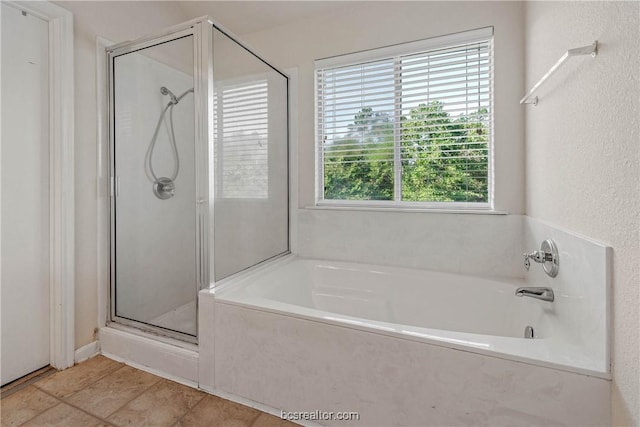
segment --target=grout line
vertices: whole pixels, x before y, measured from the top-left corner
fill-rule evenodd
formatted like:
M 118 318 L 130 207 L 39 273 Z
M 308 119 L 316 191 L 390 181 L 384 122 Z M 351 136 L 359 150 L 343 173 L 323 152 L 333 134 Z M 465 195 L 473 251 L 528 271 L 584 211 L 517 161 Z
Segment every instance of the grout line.
M 64 398 L 57 398 L 62 402 L 66 404 L 82 411 L 90 415 L 95 418 L 97 418 L 109 425 L 117 425 L 105 419 L 109 417 L 115 413 L 147 391 L 162 380 L 163 378 L 153 375 L 159 379 L 153 383 L 146 388 L 138 394 L 124 403 L 123 405 L 119 407 L 104 418 L 88 411 L 68 401 L 67 399 L 73 396 L 110 375 L 128 366 L 129 365 L 123 364 L 119 368 L 115 369 L 104 376 L 98 379 L 92 383 L 81 389 Z
M 194 409 L 195 408 L 204 401 L 207 396 L 207 393 L 205 393 L 197 388 L 195 390 L 201 393 L 203 395 L 202 396 L 198 402 L 185 412 L 176 422 L 176 423 L 183 419 L 187 414 L 191 413 Z M 174 382 L 174 381 L 169 380 L 165 379 L 165 381 Z M 190 386 L 186 386 L 184 387 L 188 387 Z M 181 383 L 176 383 L 179 384 Z
M 139 393 L 127 401 L 115 410 L 108 415 L 107 418 L 116 413 L 122 409 L 134 400 L 136 399 L 156 385 L 162 380 L 162 378 L 155 375 L 153 375 L 159 379 L 157 380 L 150 385 Z M 129 365 L 124 365 L 127 366 Z
M 70 397 L 83 390 L 114 372 L 120 369 L 126 365 L 121 362 L 117 362 L 118 366 L 108 370 L 103 375 L 96 378 L 90 383 L 79 389 L 75 391 L 69 395 L 64 397 L 56 397 L 60 400 Z M 58 371 L 55 373 L 64 372 L 74 368 L 82 363 L 84 363 L 92 359 L 88 359 L 88 360 L 75 365 L 67 369 L 60 371 Z M 37 385 L 38 381 L 33 384 L 36 388 L 42 391 L 46 391 Z
M 58 397 L 51 392 L 42 388 L 37 385 L 38 381 L 34 382 L 33 386 L 44 393 L 56 399 L 59 403 L 43 411 L 26 421 L 25 423 L 47 411 L 57 406 L 61 403 L 65 404 L 81 411 L 109 425 L 113 425 L 112 423 L 73 404 L 68 402 L 66 399 L 84 390 L 109 375 L 128 365 L 126 365 L 121 362 L 117 362 L 117 364 L 112 368 L 108 370 L 101 376 L 97 378 L 93 381 L 80 389 L 75 391 L 69 395 L 64 397 Z M 91 359 L 79 363 L 65 370 L 55 372 L 63 372 L 67 370 L 70 370 Z
M 89 412 L 86 410 L 68 402 L 63 399 L 57 397 L 45 390 L 40 390 L 43 392 L 47 394 L 52 397 L 56 398 L 60 403 L 44 411 L 37 415 L 35 416 L 38 416 L 45 412 L 50 410 L 56 407 L 61 404 L 64 404 L 80 411 L 107 424 L 108 425 L 114 425 L 113 423 L 109 422 L 105 419 Z
M 183 419 L 187 415 L 193 411 L 198 405 L 202 404 L 202 403 L 208 395 L 209 394 L 204 393 L 204 396 L 191 408 L 177 420 L 176 421 L 174 424 L 175 425 L 180 423 Z
M 118 425 L 107 420 L 107 418 L 114 414 L 139 397 L 154 387 L 164 382 L 171 382 L 157 375 L 149 374 L 157 379 L 148 386 L 105 417 L 93 413 L 67 400 L 78 393 L 88 388 L 110 375 L 128 366 L 128 365 L 120 363 L 113 368 L 109 370 L 89 384 L 65 397 L 58 397 L 52 392 L 36 386 L 37 380 L 31 384 L 38 390 L 53 398 L 57 402 L 54 405 L 41 411 L 23 422 L 26 423 L 61 404 L 64 404 L 82 412 L 110 426 L 116 426 Z M 207 395 L 205 392 L 202 397 L 195 405 L 179 418 L 176 422 L 178 422 L 189 413 L 203 401 Z M 141 370 L 131 367 L 136 370 Z M 54 374 L 57 371 L 53 370 Z
M 122 363 L 120 366 L 116 365 L 113 369 L 108 370 L 105 374 L 86 386 L 65 397 L 58 397 L 50 391 L 36 387 L 38 380 L 46 377 L 40 377 L 34 383 L 33 381 L 26 386 L 33 385 L 38 390 L 53 398 L 56 403 L 52 406 L 43 410 L 23 422 L 25 423 L 29 422 L 35 418 L 56 407 L 63 404 L 88 415 L 110 426 L 116 426 L 118 425 L 106 419 L 119 411 L 133 401 L 153 388 L 164 382 L 173 382 L 173 381 L 165 379 L 157 375 L 151 374 L 156 380 L 124 403 L 119 407 L 104 417 L 93 413 L 67 400 L 78 393 L 97 383 L 108 376 L 128 366 Z M 175 422 L 179 424 L 187 415 L 191 413 L 200 405 L 202 405 L 206 398 L 209 394 L 203 393 L 202 398 L 191 408 L 178 418 Z M 258 412 L 255 417 L 250 422 L 249 426 L 254 426 L 257 421 L 265 412 L 255 408 Z M 249 406 L 233 402 L 244 407 L 250 408 Z M 221 400 L 229 401 L 226 399 L 219 397 Z M 57 371 L 52 370 L 52 373 Z M 139 370 L 137 368 L 132 369 Z
M 60 404 L 63 403 L 60 399 L 50 394 L 43 391 L 43 392 L 51 397 L 52 397 L 58 402 L 52 406 L 41 411 L 19 424 L 20 426 L 25 424 L 44 413 L 56 407 Z M 37 389 L 41 391 L 43 390 Z
M 114 414 L 131 402 L 164 380 L 164 379 L 156 375 L 150 374 L 158 379 L 132 398 L 128 400 L 122 405 L 105 417 L 100 416 L 80 407 L 75 404 L 68 401 L 67 399 L 82 391 L 101 380 L 123 368 L 127 367 L 129 365 L 123 364 L 124 365 L 113 370 L 106 375 L 98 379 L 92 383 L 64 398 L 57 397 L 47 390 L 39 389 L 48 395 L 55 398 L 59 403 L 57 404 L 63 403 L 87 414 L 111 426 L 116 426 L 118 425 L 107 420 L 107 418 Z M 26 422 L 34 418 L 58 405 L 55 405 L 50 408 L 46 409 L 28 420 Z
M 254 426 L 257 421 L 264 413 L 263 411 L 259 410 L 257 410 L 258 412 L 257 416 L 254 418 L 249 426 L 250 427 Z M 244 404 L 243 406 L 245 406 Z

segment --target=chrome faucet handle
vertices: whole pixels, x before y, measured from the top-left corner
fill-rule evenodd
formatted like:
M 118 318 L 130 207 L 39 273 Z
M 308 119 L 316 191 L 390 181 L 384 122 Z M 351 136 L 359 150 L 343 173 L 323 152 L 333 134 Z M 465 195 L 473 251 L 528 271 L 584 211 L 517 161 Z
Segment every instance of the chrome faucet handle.
M 553 259 L 553 254 L 549 252 L 539 251 L 537 250 L 529 254 L 524 253 L 526 257 L 531 259 L 535 261 L 537 263 L 543 263 L 547 261 L 552 261 Z
M 559 255 L 557 247 L 552 240 L 546 240 L 542 242 L 540 250 L 537 250 L 530 253 L 523 253 L 525 270 L 529 270 L 530 264 L 529 260 L 533 260 L 537 263 L 543 264 L 544 271 L 551 277 L 557 276 L 559 267 Z

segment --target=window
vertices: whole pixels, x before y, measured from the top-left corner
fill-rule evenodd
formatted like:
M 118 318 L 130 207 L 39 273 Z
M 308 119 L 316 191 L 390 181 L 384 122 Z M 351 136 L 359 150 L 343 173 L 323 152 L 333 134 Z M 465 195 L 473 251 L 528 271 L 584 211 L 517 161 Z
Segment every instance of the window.
M 219 84 L 214 97 L 214 109 L 216 113 L 214 123 L 214 131 L 217 140 L 216 149 L 219 193 L 223 198 L 246 199 L 268 199 L 268 134 L 268 81 L 263 79 L 254 79 L 240 84 Z
M 491 167 L 492 127 L 492 48 L 493 28 L 486 28 L 467 32 L 316 61 L 318 204 L 335 204 L 420 207 L 471 208 L 490 208 L 492 196 Z

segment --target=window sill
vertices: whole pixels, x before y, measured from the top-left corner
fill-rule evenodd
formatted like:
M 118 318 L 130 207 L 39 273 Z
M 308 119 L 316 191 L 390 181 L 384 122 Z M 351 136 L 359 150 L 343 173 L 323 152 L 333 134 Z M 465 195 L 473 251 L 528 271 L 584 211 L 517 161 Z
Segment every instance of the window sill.
M 425 213 L 444 214 L 460 214 L 483 215 L 508 215 L 508 212 L 496 210 L 488 208 L 465 209 L 445 208 L 426 208 L 409 206 L 405 207 L 392 206 L 386 207 L 377 206 L 355 205 L 317 205 L 313 206 L 308 206 L 301 208 L 308 210 L 326 210 L 349 211 L 389 212 Z

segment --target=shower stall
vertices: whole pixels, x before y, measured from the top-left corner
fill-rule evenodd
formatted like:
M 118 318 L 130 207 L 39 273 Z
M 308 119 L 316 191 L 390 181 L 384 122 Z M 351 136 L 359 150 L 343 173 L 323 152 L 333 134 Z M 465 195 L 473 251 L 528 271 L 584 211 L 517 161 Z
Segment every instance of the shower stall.
M 116 45 L 107 49 L 109 107 L 110 221 L 110 321 L 156 334 L 197 343 L 197 296 L 200 289 L 213 286 L 222 279 L 289 251 L 288 186 L 288 78 L 206 16 L 172 28 L 159 35 Z

